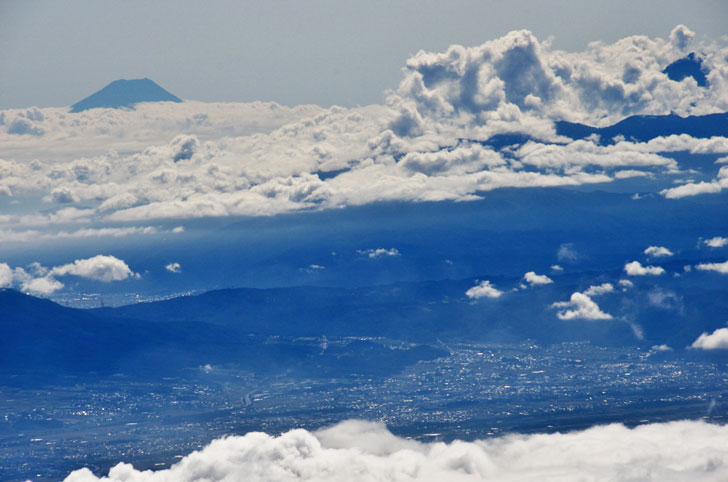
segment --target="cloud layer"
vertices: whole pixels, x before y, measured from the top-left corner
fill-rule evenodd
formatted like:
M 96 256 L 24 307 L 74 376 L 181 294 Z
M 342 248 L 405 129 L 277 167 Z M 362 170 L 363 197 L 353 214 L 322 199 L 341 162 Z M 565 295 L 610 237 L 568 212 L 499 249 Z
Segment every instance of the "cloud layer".
M 15 109 L 0 112 L 0 196 L 43 199 L 46 206 L 40 209 L 32 202 L 22 214 L 0 217 L 0 232 L 27 230 L 36 219 L 61 220 L 71 223 L 94 223 L 97 228 L 110 228 L 110 224 L 142 220 L 239 215 L 256 216 L 366 204 L 381 201 L 473 200 L 490 190 L 509 187 L 570 186 L 608 182 L 629 177 L 680 173 L 680 166 L 664 152 L 728 153 L 728 138 L 696 139 L 686 135 L 663 137 L 640 143 L 622 139 L 608 146 L 591 139 L 574 141 L 556 136 L 553 120 L 564 119 L 602 125 L 635 113 L 660 114 L 699 114 L 728 110 L 728 51 L 724 45 L 690 45 L 694 33 L 679 25 L 667 39 L 633 36 L 609 45 L 593 42 L 582 52 L 559 52 L 527 31 L 517 31 L 475 47 L 452 46 L 446 53 L 420 52 L 407 61 L 402 83 L 389 95 L 387 104 L 348 109 L 307 106 L 289 108 L 271 103 L 232 104 L 174 103 L 142 103 L 135 111 L 96 109 L 72 115 L 64 109 Z M 698 49 L 709 72 L 707 87 L 698 86 L 692 77 L 676 82 L 662 72 L 666 65 L 684 56 L 690 48 Z M 728 167 L 724 166 L 713 181 L 691 182 L 662 191 L 665 197 L 675 198 L 724 189 Z M 531 139 L 517 146 L 490 147 L 494 135 L 514 132 L 525 134 Z
M 475 442 L 419 443 L 392 435 L 382 423 L 347 421 L 328 429 L 315 432 L 293 430 L 276 437 L 261 433 L 252 433 L 215 440 L 206 447 L 185 457 L 169 469 L 158 471 L 139 471 L 122 462 L 111 469 L 107 477 L 97 477 L 87 469 L 76 470 L 64 482 L 162 482 L 204 480 L 210 482 L 246 480 L 263 482 L 328 481 L 454 482 L 497 480 L 502 482 L 555 481 L 574 480 L 684 482 L 721 481 L 728 477 L 728 427 L 689 421 L 644 425 L 631 429 L 618 424 L 595 427 L 584 431 L 559 434 L 513 435 Z

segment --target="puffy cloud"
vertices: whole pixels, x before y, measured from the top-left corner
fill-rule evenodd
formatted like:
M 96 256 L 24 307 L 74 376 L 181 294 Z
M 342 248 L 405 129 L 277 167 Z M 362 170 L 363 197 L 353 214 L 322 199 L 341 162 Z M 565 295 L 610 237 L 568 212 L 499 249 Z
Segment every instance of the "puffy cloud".
M 421 443 L 394 436 L 381 423 L 363 422 L 344 422 L 334 427 L 315 432 L 298 429 L 275 436 L 257 432 L 215 440 L 202 449 L 188 455 L 168 469 L 157 471 L 141 471 L 126 463 L 120 463 L 110 469 L 107 477 L 97 477 L 88 469 L 75 470 L 64 482 L 148 482 L 204 480 L 210 482 L 245 480 L 272 482 L 319 481 L 389 481 L 393 482 L 478 481 L 490 480 L 530 482 L 550 480 L 616 480 L 717 482 L 728 477 L 728 427 L 699 421 L 680 421 L 670 423 L 641 425 L 631 429 L 619 424 L 594 427 L 583 431 L 551 434 L 513 435 L 471 442 L 457 440 L 450 443 Z
M 696 269 L 704 271 L 714 271 L 723 274 L 728 274 L 728 260 L 722 263 L 703 263 L 696 265 Z
M 48 295 L 61 289 L 65 286 L 48 274 L 48 269 L 37 263 L 32 263 L 29 267 L 30 273 L 24 269 L 19 267 L 13 269 L 6 263 L 0 263 L 0 288 L 8 288 L 6 287 L 18 288 L 26 292 L 30 292 L 37 295 Z
M 634 285 L 632 281 L 626 279 L 623 279 L 619 280 L 619 285 L 623 287 L 623 289 L 625 289 L 633 287 Z
M 681 50 L 685 50 L 694 37 L 695 33 L 683 25 L 678 25 L 671 31 L 670 36 L 670 42 L 676 47 Z
M 692 348 L 707 350 L 724 349 L 728 349 L 728 328 L 720 328 L 709 334 L 706 332 L 702 333 L 690 346 Z
M 610 283 L 602 283 L 604 284 L 590 286 L 586 291 L 585 289 L 584 294 L 588 296 L 598 296 L 603 294 L 610 293 L 614 292 L 614 286 Z
M 30 279 L 22 283 L 21 287 L 23 291 L 26 291 L 41 295 L 48 295 L 63 288 L 64 284 L 56 280 L 51 276 L 46 276 L 44 277 Z
M 595 320 L 608 320 L 613 318 L 610 314 L 603 312 L 599 307 L 587 294 L 579 292 L 574 292 L 571 296 L 569 301 L 552 303 L 551 307 L 556 308 L 564 308 L 556 313 L 558 318 L 564 320 L 578 319 Z
M 76 260 L 73 263 L 55 267 L 50 271 L 51 275 L 61 276 L 66 275 L 73 275 L 85 278 L 106 282 L 123 280 L 136 275 L 124 261 L 113 256 L 102 255 L 98 255 L 91 258 Z
M 467 290 L 465 294 L 469 298 L 474 299 L 478 299 L 486 297 L 489 298 L 498 298 L 504 293 L 499 290 L 487 280 L 484 280 Z
M 357 250 L 357 254 L 363 255 L 371 259 L 374 259 L 382 257 L 396 257 L 401 256 L 400 252 L 395 248 L 391 248 L 387 249 L 383 248 L 377 248 L 375 249 Z
M 651 257 L 666 257 L 673 256 L 674 253 L 667 248 L 663 247 L 654 246 L 650 246 L 644 250 L 644 254 L 645 254 Z
M 639 261 L 635 261 L 625 264 L 624 270 L 628 276 L 640 276 L 651 275 L 655 276 L 664 274 L 665 270 L 661 267 L 657 266 L 642 266 Z
M 176 262 L 168 263 L 165 267 L 166 270 L 172 273 L 180 273 L 181 271 L 181 267 L 180 263 Z
M 705 242 L 704 243 L 704 244 L 712 248 L 719 248 L 728 245 L 728 238 L 722 237 L 714 237 L 703 241 Z
M 585 166 L 615 169 L 627 166 L 646 167 L 659 167 L 670 170 L 677 169 L 677 164 L 675 160 L 652 153 L 635 150 L 632 145 L 618 144 L 611 146 L 601 146 L 589 140 L 577 140 L 565 145 L 530 142 L 523 145 L 516 153 L 523 164 L 534 166 L 543 169 L 558 169 L 567 170 Z
M 541 285 L 553 283 L 552 279 L 545 275 L 537 275 L 535 272 L 531 271 L 524 274 L 523 279 L 531 285 Z
M 64 284 L 56 279 L 57 276 L 70 275 L 106 282 L 122 280 L 132 277 L 139 277 L 139 275 L 132 272 L 125 262 L 113 256 L 98 255 L 91 258 L 76 260 L 74 263 L 48 268 L 36 262 L 30 264 L 26 269 L 19 267 L 12 269 L 5 263 L 0 263 L 0 287 L 12 287 L 38 295 L 49 295 L 64 288 Z
M 725 92 L 724 67 L 726 62 L 720 45 L 704 46 L 706 64 L 712 67 L 708 88 L 702 88 L 692 79 L 676 82 L 671 80 L 662 72 L 665 66 L 683 56 L 683 51 L 693 34 L 684 26 L 679 26 L 671 33 L 669 41 L 638 36 L 621 39 L 613 44 L 591 43 L 585 51 L 572 53 L 551 49 L 548 43 L 541 42 L 528 30 L 515 31 L 475 47 L 452 46 L 444 53 L 421 51 L 407 61 L 405 77 L 388 102 L 402 112 L 392 125 L 406 125 L 401 134 L 418 135 L 434 128 L 432 120 L 473 128 L 480 125 L 492 131 L 519 122 L 533 122 L 533 118 L 557 118 L 592 124 L 611 123 L 635 113 L 651 114 L 713 112 L 728 110 Z
M 563 271 L 563 267 L 560 266 L 555 264 L 550 267 L 551 270 L 558 272 Z
M 673 351 L 673 349 L 669 346 L 665 344 L 660 344 L 662 345 L 653 345 L 650 349 L 651 351 L 658 352 L 666 352 Z

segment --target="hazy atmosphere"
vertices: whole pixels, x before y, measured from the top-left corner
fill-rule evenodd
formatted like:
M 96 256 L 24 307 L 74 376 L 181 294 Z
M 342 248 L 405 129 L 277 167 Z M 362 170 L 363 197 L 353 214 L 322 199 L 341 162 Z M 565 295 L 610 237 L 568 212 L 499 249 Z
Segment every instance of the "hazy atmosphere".
M 553 37 L 553 47 L 570 51 L 582 51 L 590 41 L 612 42 L 630 35 L 665 37 L 675 25 L 685 24 L 696 32 L 698 41 L 716 41 L 726 33 L 724 20 L 728 15 L 728 6 L 720 0 L 693 1 L 688 9 L 681 1 L 639 2 L 620 0 L 606 4 L 572 1 L 459 1 L 448 3 L 428 0 L 376 1 L 363 2 L 326 0 L 259 2 L 222 0 L 205 3 L 190 1 L 120 2 L 80 0 L 40 2 L 3 1 L 0 10 L 0 108 L 67 106 L 116 79 L 150 77 L 183 99 L 210 102 L 272 101 L 291 106 L 301 104 L 356 106 L 383 102 L 385 90 L 396 88 L 405 60 L 420 50 L 443 51 L 452 44 L 473 46 L 518 29 L 528 29 L 543 41 Z

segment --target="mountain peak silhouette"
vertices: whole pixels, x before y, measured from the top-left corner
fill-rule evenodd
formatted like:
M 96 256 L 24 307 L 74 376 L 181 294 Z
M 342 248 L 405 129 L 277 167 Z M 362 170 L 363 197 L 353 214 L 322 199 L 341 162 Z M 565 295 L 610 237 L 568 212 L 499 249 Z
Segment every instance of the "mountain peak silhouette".
M 94 108 L 133 108 L 134 105 L 141 102 L 158 102 L 162 101 L 181 102 L 183 101 L 167 91 L 150 79 L 149 78 L 127 80 L 125 79 L 115 80 L 100 90 L 76 103 L 71 106 L 70 112 L 75 113 Z

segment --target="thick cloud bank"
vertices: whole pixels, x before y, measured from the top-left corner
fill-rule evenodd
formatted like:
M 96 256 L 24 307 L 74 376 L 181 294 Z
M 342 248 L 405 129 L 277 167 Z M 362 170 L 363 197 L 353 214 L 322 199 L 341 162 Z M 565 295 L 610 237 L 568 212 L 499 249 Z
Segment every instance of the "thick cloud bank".
M 584 52 L 559 52 L 527 31 L 517 31 L 475 47 L 451 46 L 445 53 L 419 52 L 407 61 L 402 82 L 383 105 L 354 108 L 302 106 L 290 108 L 271 103 L 207 104 L 197 102 L 140 104 L 135 110 L 93 109 L 75 114 L 61 108 L 0 110 L 0 197 L 43 199 L 44 206 L 20 204 L 14 216 L 0 216 L 0 232 L 24 232 L 37 220 L 97 223 L 108 229 L 117 224 L 142 220 L 241 215 L 259 216 L 360 205 L 381 201 L 473 200 L 494 189 L 585 185 L 628 178 L 683 174 L 680 164 L 666 152 L 728 153 L 728 137 L 698 139 L 684 134 L 638 142 L 621 138 L 606 146 L 594 138 L 575 140 L 556 135 L 554 120 L 568 120 L 603 126 L 631 114 L 703 114 L 728 110 L 728 47 L 722 44 L 692 45 L 693 33 L 680 25 L 666 39 L 633 36 L 609 45 L 592 42 Z M 713 180 L 691 181 L 665 189 L 661 195 L 675 199 L 699 194 L 720 192 L 728 186 L 728 167 L 723 166 Z M 706 85 L 699 85 L 692 76 L 676 81 L 663 72 L 664 68 L 695 50 L 707 72 Z M 520 133 L 522 140 L 511 146 L 497 144 L 495 134 Z
M 709 70 L 706 87 L 699 86 L 694 78 L 688 77 L 679 82 L 673 81 L 663 71 L 667 65 L 686 55 L 694 33 L 681 24 L 674 29 L 669 40 L 635 35 L 610 45 L 593 41 L 584 52 L 573 53 L 555 50 L 526 30 L 517 31 L 475 47 L 452 46 L 444 53 L 421 51 L 407 61 L 405 78 L 389 101 L 401 109 L 400 117 L 392 124 L 395 131 L 414 135 L 432 128 L 430 119 L 449 119 L 454 124 L 494 129 L 499 123 L 504 127 L 515 121 L 539 127 L 539 119 L 552 118 L 597 125 L 613 123 L 633 114 L 701 114 L 728 111 L 728 97 L 726 93 L 725 51 L 718 47 L 700 47 L 703 66 Z
M 276 437 L 261 432 L 216 440 L 200 451 L 192 453 L 165 471 L 137 471 L 130 464 L 121 463 L 111 469 L 107 477 L 97 477 L 87 469 L 76 470 L 64 482 L 182 482 L 187 481 L 224 482 L 243 481 L 259 482 L 330 481 L 451 482 L 464 481 L 534 482 L 595 481 L 716 482 L 728 479 L 728 427 L 689 421 L 645 425 L 630 429 L 617 424 L 592 428 L 584 431 L 560 434 L 515 435 L 475 442 L 419 443 L 393 436 L 382 424 L 348 421 L 331 428 L 312 433 L 304 430 L 294 430 Z

